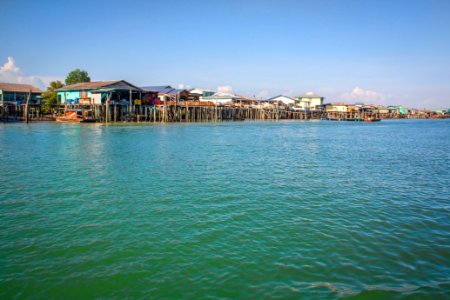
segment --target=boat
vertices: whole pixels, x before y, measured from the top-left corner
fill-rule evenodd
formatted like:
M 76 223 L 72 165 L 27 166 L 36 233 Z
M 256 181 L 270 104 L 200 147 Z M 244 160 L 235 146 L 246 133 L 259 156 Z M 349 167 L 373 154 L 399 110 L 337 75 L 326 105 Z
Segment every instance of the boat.
M 380 118 L 370 117 L 366 117 L 368 118 L 364 118 L 363 121 L 366 122 L 378 122 L 382 120 Z
M 66 112 L 65 115 L 55 117 L 57 122 L 75 123 L 79 123 L 96 122 L 96 120 L 93 116 L 92 113 L 93 112 L 88 110 L 84 111 L 80 109 L 71 109 Z

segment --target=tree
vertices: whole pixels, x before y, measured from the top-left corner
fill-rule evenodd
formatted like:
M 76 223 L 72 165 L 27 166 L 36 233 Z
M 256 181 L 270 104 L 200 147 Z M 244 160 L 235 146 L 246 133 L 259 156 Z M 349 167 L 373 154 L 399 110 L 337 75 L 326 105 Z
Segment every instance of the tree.
M 64 85 L 61 81 L 57 80 L 58 81 L 54 81 L 50 82 L 48 89 L 47 87 L 47 92 L 55 92 L 55 90 L 60 88 L 64 87 Z
M 76 84 L 74 83 L 90 82 L 91 79 L 90 78 L 87 71 L 78 69 L 76 69 L 70 72 L 65 80 L 65 84 L 67 85 Z
M 48 87 L 46 92 L 42 93 L 42 97 L 43 101 L 42 110 L 44 114 L 50 113 L 52 109 L 57 103 L 57 93 L 55 90 L 64 86 L 62 82 L 58 80 L 59 81 L 54 81 L 50 82 L 49 87 Z

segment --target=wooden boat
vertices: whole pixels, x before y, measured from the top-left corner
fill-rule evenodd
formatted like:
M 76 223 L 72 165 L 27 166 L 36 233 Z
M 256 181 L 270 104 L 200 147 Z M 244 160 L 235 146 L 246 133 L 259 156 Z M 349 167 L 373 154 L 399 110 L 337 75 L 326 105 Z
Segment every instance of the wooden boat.
M 96 119 L 89 113 L 93 113 L 90 111 L 85 111 L 74 109 L 76 110 L 68 110 L 65 115 L 61 116 L 57 116 L 56 119 L 57 122 L 76 123 L 96 122 Z
M 377 122 L 381 121 L 381 119 L 372 117 L 367 117 L 366 119 L 365 117 L 363 121 L 366 122 Z

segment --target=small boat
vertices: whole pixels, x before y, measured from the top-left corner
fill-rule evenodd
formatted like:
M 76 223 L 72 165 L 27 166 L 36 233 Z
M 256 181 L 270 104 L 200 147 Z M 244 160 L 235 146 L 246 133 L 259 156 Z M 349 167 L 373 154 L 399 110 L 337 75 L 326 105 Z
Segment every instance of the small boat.
M 68 110 L 65 115 L 61 116 L 57 116 L 56 119 L 57 122 L 76 123 L 96 122 L 96 120 L 92 115 L 92 111 L 83 111 L 79 109 L 71 109 L 73 110 Z
M 378 122 L 382 120 L 380 118 L 368 117 L 366 118 L 364 118 L 363 121 L 366 122 Z

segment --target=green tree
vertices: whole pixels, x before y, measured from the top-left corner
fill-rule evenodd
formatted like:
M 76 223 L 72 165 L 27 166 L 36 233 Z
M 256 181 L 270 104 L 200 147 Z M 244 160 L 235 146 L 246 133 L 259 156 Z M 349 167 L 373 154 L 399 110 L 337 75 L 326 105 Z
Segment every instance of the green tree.
M 76 69 L 70 72 L 65 80 L 65 84 L 67 85 L 76 84 L 74 83 L 90 82 L 91 79 L 90 78 L 87 71 L 78 69 Z
M 43 103 L 42 107 L 42 111 L 45 115 L 51 112 L 55 105 L 57 105 L 57 94 L 56 89 L 63 87 L 64 85 L 61 81 L 57 80 L 59 81 L 54 81 L 50 82 L 49 86 L 47 89 L 47 91 L 42 94 Z

